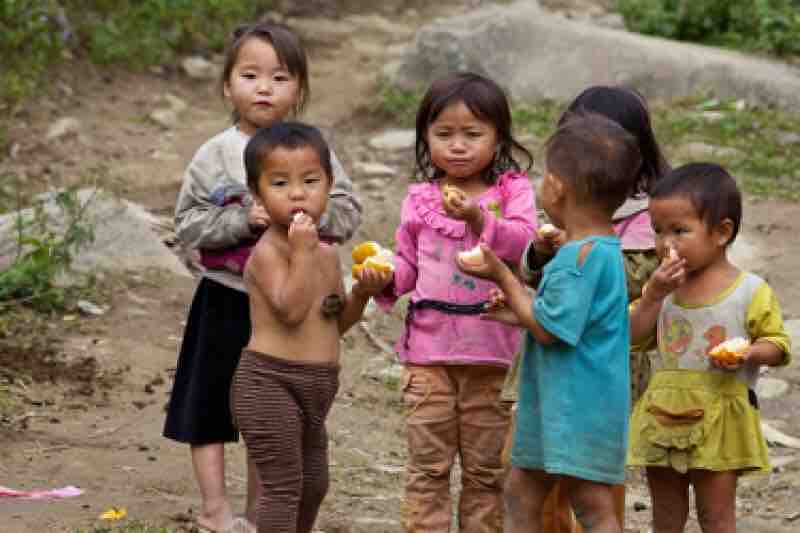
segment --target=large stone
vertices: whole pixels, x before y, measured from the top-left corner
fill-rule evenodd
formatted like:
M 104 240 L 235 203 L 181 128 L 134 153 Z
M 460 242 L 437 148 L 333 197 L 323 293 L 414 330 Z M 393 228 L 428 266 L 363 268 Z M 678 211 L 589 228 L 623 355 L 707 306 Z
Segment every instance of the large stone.
M 626 84 L 636 87 L 648 98 L 673 98 L 692 95 L 703 89 L 711 89 L 719 97 L 731 97 L 795 108 L 800 104 L 800 72 L 789 65 L 726 50 L 650 37 L 569 20 L 545 13 L 535 4 L 526 0 L 507 5 L 492 5 L 458 17 L 436 21 L 419 29 L 410 51 L 396 69 L 390 68 L 386 73 L 396 85 L 408 88 L 426 88 L 431 81 L 454 71 L 474 71 L 488 76 L 504 85 L 515 98 L 522 101 L 537 101 L 543 99 L 568 100 L 591 84 Z
M 369 140 L 368 144 L 373 148 L 381 150 L 396 151 L 413 148 L 415 143 L 416 135 L 415 130 L 387 130 Z
M 73 117 L 62 117 L 53 123 L 48 130 L 46 136 L 46 140 L 50 141 L 57 140 L 71 134 L 78 134 L 82 128 L 81 122 L 77 119 Z
M 80 250 L 74 258 L 72 266 L 76 272 L 86 273 L 105 270 L 115 272 L 138 271 L 152 268 L 161 269 L 180 275 L 190 275 L 186 268 L 177 257 L 163 244 L 162 240 L 153 228 L 159 221 L 140 205 L 112 197 L 109 193 L 93 189 L 83 189 L 77 194 L 81 204 L 89 202 L 82 219 L 94 228 L 94 241 Z M 13 255 L 17 244 L 15 229 L 17 213 L 0 216 L 0 257 Z M 64 232 L 64 216 L 56 206 L 53 194 L 43 195 L 45 211 L 54 219 L 52 229 L 57 233 Z M 32 217 L 32 209 L 22 210 L 22 217 Z
M 790 385 L 785 381 L 777 378 L 763 377 L 758 380 L 756 391 L 759 398 L 764 399 L 773 399 L 784 395 L 789 391 Z

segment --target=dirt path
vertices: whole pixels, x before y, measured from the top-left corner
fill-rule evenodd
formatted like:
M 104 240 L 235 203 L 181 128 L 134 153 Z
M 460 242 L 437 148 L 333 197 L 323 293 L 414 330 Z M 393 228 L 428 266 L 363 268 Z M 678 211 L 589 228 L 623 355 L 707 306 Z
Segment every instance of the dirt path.
M 160 437 L 176 354 L 194 285 L 193 279 L 142 272 L 115 282 L 109 314 L 64 325 L 64 361 L 95 360 L 98 370 L 92 382 L 56 380 L 52 383 L 29 383 L 25 388 L 25 416 L 15 421 L 10 430 L 0 427 L 0 484 L 21 489 L 77 485 L 87 492 L 80 498 L 45 503 L 0 502 L 0 531 L 14 533 L 69 531 L 95 524 L 99 513 L 111 506 L 125 506 L 132 518 L 189 530 L 198 501 L 187 448 Z M 34 107 L 13 137 L 21 140 L 18 159 L 12 163 L 29 178 L 29 187 L 44 189 L 53 183 L 80 182 L 87 169 L 99 169 L 116 191 L 160 214 L 170 215 L 184 165 L 201 143 L 227 124 L 212 83 L 191 82 L 169 71 L 137 75 L 101 72 L 78 65 L 60 74 L 59 96 Z M 312 100 L 306 119 L 325 128 L 348 169 L 358 162 L 380 161 L 398 170 L 397 178 L 377 178 L 351 173 L 366 206 L 365 220 L 356 237 L 391 242 L 410 162 L 411 151 L 380 153 L 365 148 L 367 139 L 382 126 L 368 116 L 369 103 L 375 100 L 380 69 L 412 37 L 417 25 L 435 15 L 459 12 L 479 2 L 456 0 L 441 3 L 388 1 L 377 2 L 343 1 L 350 13 L 335 21 L 300 21 L 312 46 Z M 385 374 L 390 359 L 357 327 L 343 339 L 345 350 L 341 391 L 330 418 L 332 490 L 323 507 L 318 527 L 321 532 L 401 532 L 402 470 L 405 454 L 401 406 L 395 378 Z M 798 266 L 796 205 L 749 200 L 742 252 L 747 261 L 778 288 L 788 316 L 800 317 L 800 288 L 793 278 Z M 782 516 L 796 495 L 797 471 L 788 467 L 789 476 L 780 480 L 795 490 L 770 490 L 768 500 L 762 497 L 768 487 L 758 484 L 743 494 L 743 508 L 748 514 Z M 800 405 L 800 370 L 795 366 L 783 376 L 792 386 L 792 393 L 764 407 L 765 416 L 782 422 L 784 429 L 800 426 L 795 406 Z M 173 127 L 164 130 L 143 119 L 169 91 L 190 105 Z M 228 460 L 229 490 L 241 509 L 244 495 L 243 447 L 230 446 Z M 41 141 L 53 120 L 67 114 L 81 120 L 80 132 L 54 144 Z M 370 334 L 387 342 L 400 331 L 399 315 L 372 314 L 368 322 Z M 629 513 L 631 532 L 645 527 L 648 512 Z M 647 501 L 642 484 L 635 482 L 628 503 Z

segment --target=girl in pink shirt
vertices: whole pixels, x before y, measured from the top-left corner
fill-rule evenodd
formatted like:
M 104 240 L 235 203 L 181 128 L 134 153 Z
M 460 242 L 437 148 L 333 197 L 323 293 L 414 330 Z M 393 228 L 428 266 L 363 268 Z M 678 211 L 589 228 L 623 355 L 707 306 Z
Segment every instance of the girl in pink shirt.
M 510 415 L 498 400 L 507 368 L 520 344 L 520 331 L 514 327 L 479 319 L 493 284 L 461 273 L 456 264 L 456 255 L 483 242 L 504 260 L 516 265 L 536 230 L 534 193 L 529 179 L 513 156 L 525 155 L 529 170 L 533 157 L 511 135 L 511 114 L 503 90 L 493 81 L 471 73 L 459 73 L 434 82 L 425 96 L 417 115 L 416 160 L 423 183 L 411 185 L 402 207 L 400 225 L 397 231 L 394 280 L 388 293 L 377 300 L 388 311 L 400 295 L 411 293 L 404 334 L 396 346 L 404 365 L 403 398 L 408 410 L 407 421 L 408 455 L 405 511 L 407 532 L 444 533 L 450 532 L 450 471 L 457 454 L 461 461 L 463 486 L 458 509 L 460 530 L 472 533 L 495 532 L 501 528 L 503 468 L 500 457 Z

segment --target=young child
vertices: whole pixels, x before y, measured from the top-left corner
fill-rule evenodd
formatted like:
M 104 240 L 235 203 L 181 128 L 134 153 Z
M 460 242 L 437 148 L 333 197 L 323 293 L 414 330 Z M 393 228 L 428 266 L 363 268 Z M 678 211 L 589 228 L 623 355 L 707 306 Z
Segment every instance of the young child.
M 463 271 L 495 281 L 499 286 L 488 307 L 488 317 L 522 325 L 527 331 L 520 376 L 520 394 L 511 457 L 512 467 L 506 483 L 506 533 L 542 531 L 542 512 L 545 499 L 555 483 L 560 481 L 583 527 L 595 532 L 621 532 L 621 525 L 615 515 L 611 485 L 623 482 L 629 400 L 629 332 L 627 316 L 627 293 L 620 241 L 613 230 L 613 214 L 642 180 L 640 154 L 635 138 L 614 122 L 595 114 L 570 118 L 548 141 L 546 147 L 546 173 L 539 192 L 540 201 L 549 218 L 565 232 L 565 242 L 547 265 L 534 299 L 491 250 L 483 246 L 484 262 L 474 267 L 459 261 Z
M 652 338 L 657 341 L 659 366 L 632 415 L 628 464 L 645 467 L 653 503 L 653 530 L 660 532 L 683 532 L 689 509 L 689 485 L 693 486 L 701 529 L 706 533 L 730 533 L 736 531 L 735 508 L 737 477 L 744 472 L 769 471 L 767 446 L 762 435 L 755 388 L 761 365 L 787 365 L 790 360 L 790 346 L 775 294 L 763 279 L 737 268 L 727 259 L 727 250 L 739 231 L 742 215 L 741 195 L 733 178 L 722 168 L 713 164 L 697 163 L 679 167 L 657 183 L 651 192 L 650 209 L 659 254 L 664 260 L 647 284 L 642 297 L 631 313 L 631 334 L 636 343 Z M 738 360 L 720 363 L 708 355 L 719 343 L 741 336 L 752 344 Z
M 291 114 L 300 111 L 309 94 L 306 55 L 297 37 L 283 26 L 267 23 L 240 26 L 233 32 L 226 54 L 221 83 L 224 98 L 232 105 L 234 125 L 206 142 L 198 151 L 187 168 L 176 208 L 176 232 L 187 247 L 204 250 L 231 251 L 234 260 L 222 262 L 222 268 L 205 270 L 194 297 L 185 331 L 163 434 L 170 439 L 190 444 L 192 461 L 202 500 L 197 526 L 212 531 L 225 531 L 231 527 L 233 516 L 225 488 L 224 442 L 238 441 L 238 434 L 231 421 L 229 402 L 230 383 L 242 350 L 250 336 L 250 320 L 247 296 L 240 272 L 249 252 L 249 247 L 270 222 L 265 210 L 248 195 L 240 195 L 238 201 L 225 201 L 229 191 L 241 191 L 246 184 L 243 154 L 246 143 L 258 128 L 272 126 Z M 361 206 L 353 195 L 350 181 L 332 153 L 332 167 L 335 178 L 329 207 L 320 224 L 321 234 L 339 240 L 349 239 L 359 223 Z M 249 463 L 247 514 L 252 522 L 255 514 L 256 486 L 255 470 Z M 226 262 L 238 268 L 225 267 Z
M 563 125 L 570 116 L 582 112 L 602 115 L 616 122 L 636 137 L 642 155 L 641 178 L 638 188 L 613 215 L 615 232 L 621 239 L 629 301 L 639 298 L 643 286 L 659 264 L 655 248 L 655 237 L 648 212 L 646 191 L 670 169 L 656 140 L 646 101 L 637 91 L 619 86 L 592 86 L 581 92 L 568 106 L 558 121 L 558 125 Z M 536 238 L 529 244 L 520 266 L 524 278 L 535 284 L 541 274 L 541 269 L 552 257 L 556 249 L 564 240 L 564 231 L 556 228 L 556 231 Z M 570 508 L 567 497 L 557 484 L 545 507 L 545 530 L 549 533 L 578 533 L 580 529 Z M 640 349 L 631 349 L 631 388 L 632 400 L 634 404 L 645 390 L 650 373 L 649 355 Z M 503 393 L 504 401 L 517 402 L 518 371 L 520 360 L 517 356 L 509 371 Z M 614 487 L 616 507 L 620 523 L 624 521 L 625 497 L 624 485 Z M 510 438 L 506 449 L 510 452 Z
M 425 183 L 411 185 L 402 207 L 400 225 L 396 234 L 395 273 L 390 293 L 377 299 L 384 309 L 390 309 L 399 296 L 411 292 L 404 334 L 396 346 L 405 368 L 401 387 L 407 411 L 408 459 L 405 510 L 407 532 L 444 533 L 451 531 L 450 471 L 457 454 L 461 460 L 462 484 L 458 514 L 460 530 L 477 533 L 498 531 L 502 513 L 502 468 L 500 454 L 508 424 L 508 411 L 498 401 L 507 366 L 519 346 L 520 334 L 514 327 L 482 321 L 479 316 L 492 284 L 458 272 L 455 255 L 483 242 L 505 260 L 518 263 L 524 247 L 535 231 L 535 207 L 532 186 L 514 158 L 514 150 L 528 157 L 528 169 L 533 158 L 511 135 L 511 118 L 507 99 L 497 83 L 475 74 L 461 73 L 434 82 L 422 100 L 416 123 L 416 161 Z
M 272 221 L 258 242 L 244 271 L 252 318 L 252 334 L 235 373 L 231 393 L 232 413 L 246 443 L 249 456 L 257 468 L 262 489 L 256 514 L 259 533 L 310 533 L 318 510 L 328 488 L 328 453 L 325 420 L 338 388 L 340 336 L 359 319 L 370 297 L 383 289 L 390 281 L 390 274 L 364 269 L 349 295 L 345 293 L 337 247 L 320 242 L 316 226 L 325 211 L 333 178 L 328 146 L 315 128 L 296 123 L 283 123 L 259 131 L 248 144 L 245 151 L 248 185 Z

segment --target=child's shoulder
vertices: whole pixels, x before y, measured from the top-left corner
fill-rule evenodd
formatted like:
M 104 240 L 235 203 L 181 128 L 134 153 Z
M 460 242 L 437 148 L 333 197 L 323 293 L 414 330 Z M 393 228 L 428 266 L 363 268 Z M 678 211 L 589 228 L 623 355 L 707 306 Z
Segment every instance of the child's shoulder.
M 193 160 L 196 161 L 204 161 L 224 152 L 227 148 L 240 148 L 243 150 L 248 140 L 246 136 L 240 132 L 236 126 L 232 126 L 220 132 L 204 142 L 196 151 Z

